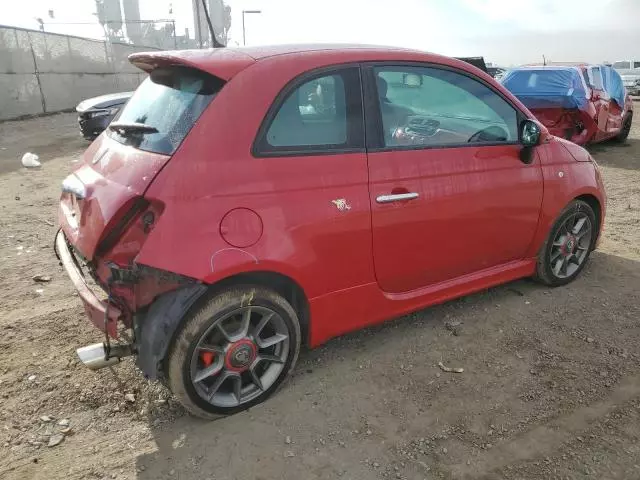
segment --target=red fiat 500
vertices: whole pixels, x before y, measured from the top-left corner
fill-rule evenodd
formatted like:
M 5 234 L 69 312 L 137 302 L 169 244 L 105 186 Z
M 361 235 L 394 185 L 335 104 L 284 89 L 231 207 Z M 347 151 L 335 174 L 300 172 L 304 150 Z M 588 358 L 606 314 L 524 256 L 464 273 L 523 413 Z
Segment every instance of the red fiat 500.
M 302 343 L 314 347 L 335 336 L 491 286 L 530 275 L 551 286 L 567 284 L 581 272 L 600 235 L 605 211 L 605 195 L 597 165 L 583 148 L 552 136 L 514 96 L 483 72 L 462 61 L 416 51 L 387 48 L 290 46 L 134 54 L 130 61 L 150 74 L 107 130 L 86 151 L 83 164 L 63 181 L 56 251 L 78 291 L 90 320 L 105 334 L 104 342 L 78 349 L 81 360 L 94 369 L 110 365 L 133 353 L 146 377 L 163 380 L 190 412 L 205 418 L 238 412 L 268 398 L 293 369 Z

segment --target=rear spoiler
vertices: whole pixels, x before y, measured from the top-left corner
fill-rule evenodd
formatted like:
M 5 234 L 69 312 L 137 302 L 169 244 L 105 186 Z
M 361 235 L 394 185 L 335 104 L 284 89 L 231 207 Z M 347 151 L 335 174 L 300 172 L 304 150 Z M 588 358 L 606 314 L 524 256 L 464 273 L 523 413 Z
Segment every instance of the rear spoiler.
M 184 66 L 197 69 L 206 72 L 227 82 L 238 73 L 254 63 L 255 59 L 239 51 L 225 48 L 214 49 L 146 52 L 136 53 L 129 55 L 128 59 L 135 66 L 148 73 L 159 67 L 176 66 Z

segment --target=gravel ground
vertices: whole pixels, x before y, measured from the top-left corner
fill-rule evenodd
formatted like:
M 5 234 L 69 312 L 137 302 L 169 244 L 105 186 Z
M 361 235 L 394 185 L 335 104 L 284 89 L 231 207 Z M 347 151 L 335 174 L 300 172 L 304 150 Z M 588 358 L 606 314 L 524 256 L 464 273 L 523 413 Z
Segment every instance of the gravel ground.
M 640 121 L 636 121 L 627 145 L 606 144 L 592 149 L 604 175 L 609 200 L 604 239 L 580 278 L 569 286 L 551 290 L 525 279 L 407 316 L 367 330 L 333 340 L 317 350 L 303 352 L 294 376 L 269 402 L 236 416 L 209 423 L 189 417 L 162 386 L 144 380 L 129 360 L 114 368 L 92 373 L 77 363 L 74 348 L 101 340 L 84 317 L 82 306 L 51 250 L 60 181 L 79 158 L 86 144 L 78 135 L 74 114 L 63 114 L 0 125 L 0 479 L 203 479 L 503 479 L 640 479 L 640 154 Z M 21 169 L 19 159 L 26 150 L 36 152 L 45 163 L 40 170 Z M 464 373 L 444 373 L 436 366 L 439 362 L 464 369 Z M 34 283 L 33 275 L 50 275 L 50 283 Z

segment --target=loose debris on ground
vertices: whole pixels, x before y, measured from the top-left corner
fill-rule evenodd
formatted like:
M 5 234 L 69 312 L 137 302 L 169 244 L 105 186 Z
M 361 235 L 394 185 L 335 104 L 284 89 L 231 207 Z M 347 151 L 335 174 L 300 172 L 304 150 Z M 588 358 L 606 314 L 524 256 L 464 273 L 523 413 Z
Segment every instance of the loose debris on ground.
M 604 239 L 580 279 L 566 288 L 549 289 L 526 280 L 498 287 L 334 340 L 319 349 L 302 353 L 293 378 L 268 402 L 236 416 L 211 423 L 190 419 L 162 385 L 145 381 L 128 358 L 115 368 L 92 372 L 79 365 L 74 349 L 102 339 L 84 317 L 83 307 L 52 252 L 60 180 L 75 166 L 87 144 L 79 135 L 73 113 L 0 124 L 0 354 L 0 479 L 159 479 L 163 478 L 234 479 L 441 479 L 628 479 L 640 477 L 640 230 L 640 115 L 626 145 L 608 144 L 591 148 L 603 172 L 609 199 Z M 39 153 L 40 169 L 26 169 L 19 163 L 25 147 Z M 444 368 L 465 368 L 464 374 L 443 373 Z

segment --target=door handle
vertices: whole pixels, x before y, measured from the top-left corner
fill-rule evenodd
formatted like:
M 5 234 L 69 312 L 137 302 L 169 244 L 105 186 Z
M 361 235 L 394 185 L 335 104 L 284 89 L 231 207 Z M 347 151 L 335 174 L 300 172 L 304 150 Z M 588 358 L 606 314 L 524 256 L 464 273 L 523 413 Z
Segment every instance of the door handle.
M 409 193 L 382 195 L 376 197 L 376 202 L 382 204 L 386 203 L 390 203 L 410 200 L 418 198 L 419 194 L 415 192 L 409 192 Z

